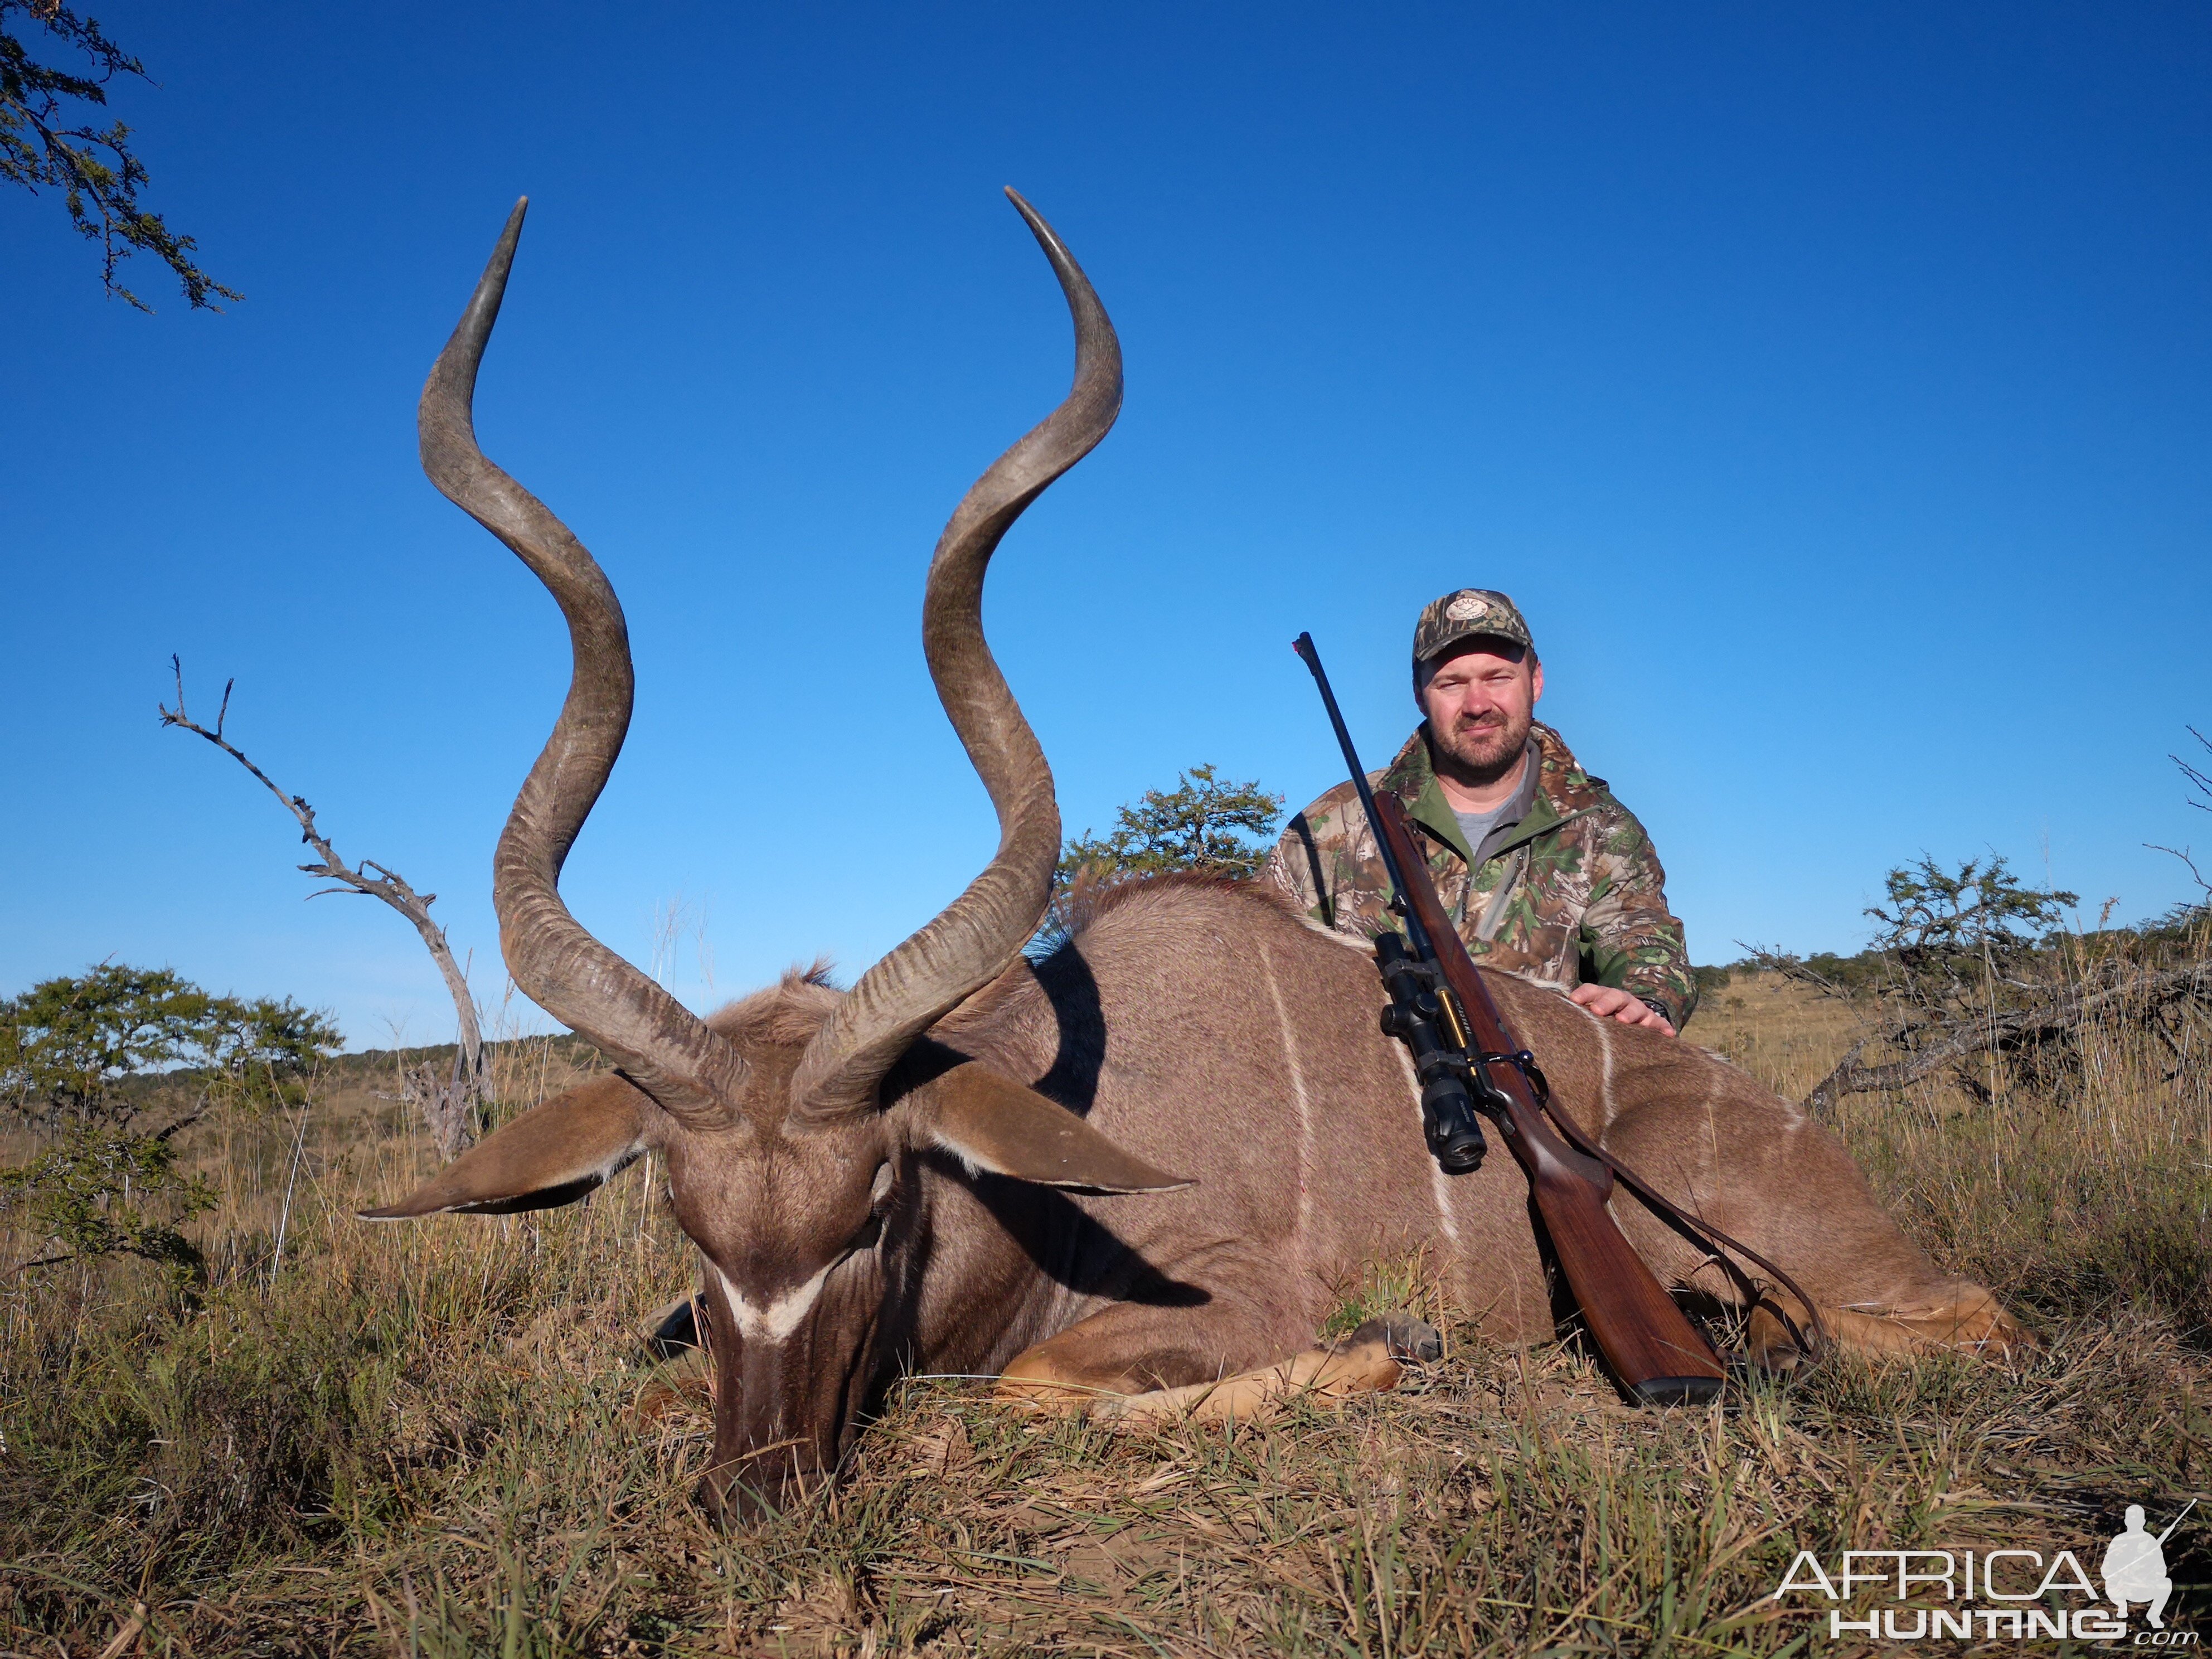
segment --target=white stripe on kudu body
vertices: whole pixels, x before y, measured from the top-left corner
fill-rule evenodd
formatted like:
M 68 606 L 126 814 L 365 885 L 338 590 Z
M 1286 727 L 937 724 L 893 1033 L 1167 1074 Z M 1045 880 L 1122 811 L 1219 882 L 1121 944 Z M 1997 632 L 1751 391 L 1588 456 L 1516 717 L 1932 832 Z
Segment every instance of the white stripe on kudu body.
M 1390 1046 L 1407 1085 L 1415 1109 L 1416 1122 L 1420 1125 L 1419 1145 L 1424 1149 L 1424 1160 L 1428 1165 L 1435 1206 L 1440 1225 L 1447 1238 L 1456 1247 L 1460 1237 L 1453 1217 L 1452 1190 L 1449 1179 L 1433 1158 L 1426 1155 L 1426 1126 L 1420 1108 L 1422 1088 L 1403 1043 L 1394 1041 Z
M 1294 1030 L 1283 1000 L 1268 953 L 1263 949 L 1256 954 L 1276 1013 L 1282 1036 L 1284 1052 L 1298 1115 L 1299 1132 L 1297 1176 L 1298 1196 L 1297 1236 L 1302 1257 L 1308 1235 L 1311 1206 L 1308 1179 L 1313 1166 L 1311 1119 L 1310 1100 L 1297 1054 Z
M 1613 1085 L 1614 1066 L 1613 1040 L 1610 1020 L 1584 1011 L 1596 1023 L 1601 1039 L 1601 1050 L 1602 1065 L 1601 1091 L 1601 1115 L 1596 1128 L 1601 1135 L 1612 1122 L 1615 1115 Z

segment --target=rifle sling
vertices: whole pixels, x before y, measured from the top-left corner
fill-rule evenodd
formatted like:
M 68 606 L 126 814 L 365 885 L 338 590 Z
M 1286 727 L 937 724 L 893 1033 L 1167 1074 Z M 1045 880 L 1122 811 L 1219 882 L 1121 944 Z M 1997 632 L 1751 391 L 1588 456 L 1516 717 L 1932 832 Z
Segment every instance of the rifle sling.
M 1812 1343 L 1786 1309 L 1776 1304 L 1774 1311 L 1808 1354 L 1819 1354 L 1832 1341 L 1815 1304 L 1792 1277 L 1768 1259 L 1711 1224 L 1687 1213 L 1656 1192 L 1636 1173 L 1589 1137 L 1558 1105 L 1547 1091 L 1542 1098 L 1543 1111 L 1577 1150 L 1604 1164 L 1645 1206 L 1679 1233 L 1701 1247 L 1734 1278 L 1755 1306 L 1773 1299 L 1726 1254 L 1732 1250 L 1770 1274 L 1800 1301 L 1813 1325 Z
M 1768 1273 L 1798 1299 L 1813 1324 L 1813 1346 L 1787 1309 L 1776 1304 L 1775 1312 L 1808 1354 L 1826 1347 L 1831 1339 L 1815 1304 L 1795 1279 L 1773 1262 L 1713 1225 L 1681 1210 L 1586 1133 L 1559 1104 L 1548 1088 L 1530 1088 L 1540 1109 L 1577 1151 L 1605 1165 L 1623 1185 L 1664 1223 L 1703 1249 L 1730 1274 L 1755 1305 L 1772 1300 L 1726 1254 L 1732 1250 Z M 1468 1010 L 1473 1028 L 1486 1045 L 1494 1041 L 1502 1058 L 1510 1063 L 1521 1051 L 1477 969 L 1472 981 L 1480 1004 Z
M 1726 1253 L 1731 1249 L 1769 1273 L 1799 1300 L 1813 1323 L 1813 1346 L 1785 1308 L 1774 1310 L 1800 1346 L 1814 1353 L 1832 1340 L 1815 1304 L 1791 1276 L 1765 1257 L 1714 1226 L 1682 1211 L 1589 1137 L 1557 1105 L 1548 1088 L 1535 1088 L 1519 1065 L 1514 1064 L 1521 1088 L 1531 1104 L 1558 1127 L 1576 1151 L 1601 1164 L 1662 1221 L 1703 1249 L 1728 1272 L 1756 1305 L 1771 1300 Z M 1473 994 L 1462 996 L 1472 1039 L 1480 1051 L 1513 1065 L 1515 1056 L 1526 1053 L 1512 1035 L 1479 970 L 1468 958 L 1467 980 Z M 1407 847 L 1418 847 L 1409 831 L 1412 821 L 1395 796 L 1377 796 L 1376 805 Z M 1435 944 L 1439 953 L 1462 943 L 1454 933 L 1450 944 Z

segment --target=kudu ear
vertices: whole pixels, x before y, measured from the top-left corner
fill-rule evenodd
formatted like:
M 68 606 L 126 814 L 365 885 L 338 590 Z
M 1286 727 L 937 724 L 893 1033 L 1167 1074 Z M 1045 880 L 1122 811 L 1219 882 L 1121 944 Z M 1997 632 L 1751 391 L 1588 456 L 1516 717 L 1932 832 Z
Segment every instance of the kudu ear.
M 978 1062 L 968 1061 L 951 1067 L 932 1084 L 923 1120 L 927 1139 L 951 1152 L 972 1170 L 1054 1187 L 1111 1194 L 1162 1192 L 1193 1184 L 1190 1181 L 1168 1175 L 1127 1153 L 1070 1110 Z
M 645 1097 L 633 1085 L 616 1075 L 578 1086 L 519 1116 L 442 1170 L 438 1176 L 400 1204 L 359 1213 L 367 1221 L 412 1218 L 443 1212 L 504 1214 L 563 1206 L 580 1199 L 635 1159 L 644 1150 Z

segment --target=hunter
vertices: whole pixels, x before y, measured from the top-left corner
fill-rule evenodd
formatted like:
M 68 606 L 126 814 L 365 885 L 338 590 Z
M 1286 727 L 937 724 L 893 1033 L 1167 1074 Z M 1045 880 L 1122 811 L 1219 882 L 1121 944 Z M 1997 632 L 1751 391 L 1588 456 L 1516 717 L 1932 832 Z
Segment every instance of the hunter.
M 1459 589 L 1429 604 L 1416 623 L 1413 655 L 1413 692 L 1425 719 L 1389 768 L 1370 776 L 1374 789 L 1395 793 L 1427 841 L 1431 875 L 1471 955 L 1484 964 L 1560 988 L 1595 1014 L 1674 1033 L 1688 1018 L 1698 996 L 1680 922 L 1668 909 L 1662 867 L 1644 828 L 1598 779 L 1586 773 L 1556 732 L 1533 719 L 1545 678 L 1527 623 L 1511 599 L 1493 590 Z M 1316 923 L 1364 939 L 1395 924 L 1385 909 L 1390 889 L 1349 780 L 1294 816 L 1268 861 L 1267 873 Z

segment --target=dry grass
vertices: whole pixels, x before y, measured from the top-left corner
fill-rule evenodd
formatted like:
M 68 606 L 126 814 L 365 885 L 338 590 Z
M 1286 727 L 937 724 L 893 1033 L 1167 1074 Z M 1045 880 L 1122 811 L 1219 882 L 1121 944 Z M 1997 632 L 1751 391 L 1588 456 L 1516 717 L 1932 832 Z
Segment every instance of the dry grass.
M 2212 1109 L 2203 1077 L 2138 1042 L 2095 1035 L 2073 1080 L 1983 1108 L 1936 1088 L 1851 1103 L 1846 1132 L 1902 1219 L 1949 1267 L 1993 1283 L 2036 1322 L 2047 1346 L 2015 1370 L 1950 1359 L 1876 1370 L 1840 1363 L 1789 1389 L 1749 1384 L 1710 1411 L 1632 1413 L 1573 1352 L 1505 1351 L 1472 1341 L 1419 1261 L 1375 1264 L 1346 1310 L 1413 1304 L 1449 1329 L 1448 1356 L 1395 1395 L 1268 1427 L 1120 1433 L 1008 1415 L 961 1383 L 911 1382 L 865 1437 L 844 1484 L 790 1515 L 732 1536 L 715 1534 L 688 1500 L 708 1445 L 704 1410 L 689 1400 L 644 1419 L 643 1321 L 692 1280 L 686 1246 L 635 1177 L 586 1206 L 540 1217 L 370 1231 L 349 1213 L 422 1172 L 427 1150 L 364 1091 L 311 1117 L 281 1267 L 271 1257 L 297 1127 L 278 1121 L 194 1132 L 226 1197 L 207 1224 L 214 1278 L 196 1307 L 167 1304 L 148 1273 L 50 1269 L 0 1290 L 0 1649 L 27 1653 L 285 1654 L 1042 1653 L 1366 1655 L 1850 1651 L 1765 1598 L 1798 1547 L 2101 1542 L 2130 1500 L 2164 1510 L 2212 1482 L 2206 1372 Z M 1850 1017 L 1754 979 L 1717 997 L 1694 1035 L 1800 1094 L 1850 1039 Z M 509 1050 L 508 1098 L 530 1098 L 566 1078 L 552 1057 Z M 2187 1529 L 2168 1547 L 2179 1581 L 2201 1586 L 2208 1560 Z

